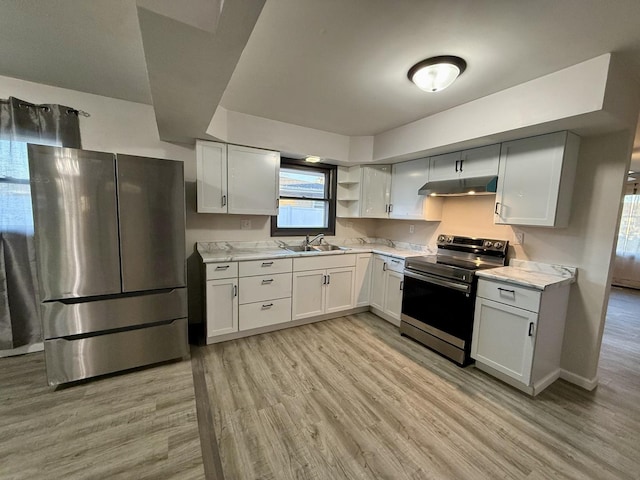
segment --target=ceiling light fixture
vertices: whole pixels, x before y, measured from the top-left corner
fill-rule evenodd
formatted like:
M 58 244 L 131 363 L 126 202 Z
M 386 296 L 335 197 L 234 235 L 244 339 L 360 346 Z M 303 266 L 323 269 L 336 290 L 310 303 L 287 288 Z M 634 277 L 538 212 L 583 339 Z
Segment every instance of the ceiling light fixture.
M 321 158 L 317 156 L 307 156 L 305 159 L 306 162 L 311 163 L 319 163 L 321 160 Z
M 443 90 L 452 84 L 456 79 L 460 75 L 466 70 L 466 62 L 462 58 L 454 56 L 436 56 L 422 61 L 414 65 L 408 72 L 408 78 L 421 89 L 428 92 L 435 92 Z

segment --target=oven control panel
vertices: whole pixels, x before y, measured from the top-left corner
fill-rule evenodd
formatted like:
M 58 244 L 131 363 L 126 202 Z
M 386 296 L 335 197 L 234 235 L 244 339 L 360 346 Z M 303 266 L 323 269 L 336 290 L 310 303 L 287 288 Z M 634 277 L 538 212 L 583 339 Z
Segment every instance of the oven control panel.
M 440 234 L 437 238 L 437 246 L 443 248 L 451 250 L 467 251 L 477 253 L 500 254 L 505 255 L 508 247 L 508 241 L 504 240 L 469 237 Z

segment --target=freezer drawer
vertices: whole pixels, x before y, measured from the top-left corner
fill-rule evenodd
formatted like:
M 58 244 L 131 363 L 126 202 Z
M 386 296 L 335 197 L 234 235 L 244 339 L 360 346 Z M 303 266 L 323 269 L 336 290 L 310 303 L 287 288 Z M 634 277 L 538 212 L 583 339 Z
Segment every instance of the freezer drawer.
M 61 338 L 45 341 L 45 353 L 47 376 L 49 385 L 56 385 L 178 358 L 187 357 L 189 352 L 187 337 L 187 319 L 183 318 L 165 324 L 108 334 L 76 339 L 67 339 Z
M 69 303 L 58 301 L 41 303 L 44 339 L 50 339 L 58 337 L 86 334 L 172 320 L 187 317 L 187 294 L 186 287 L 158 293 L 100 300 Z

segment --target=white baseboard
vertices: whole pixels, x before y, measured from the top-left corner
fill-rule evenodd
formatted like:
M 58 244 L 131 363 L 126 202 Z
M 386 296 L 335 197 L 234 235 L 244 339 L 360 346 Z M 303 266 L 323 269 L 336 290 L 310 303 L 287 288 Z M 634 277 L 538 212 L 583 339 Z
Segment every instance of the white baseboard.
M 397 327 L 400 327 L 400 323 L 401 323 L 399 319 L 396 319 L 390 316 L 377 308 L 371 306 L 370 309 L 371 312 L 383 319 Z
M 597 375 L 591 379 L 586 378 L 565 370 L 561 368 L 560 374 L 560 378 L 564 379 L 570 383 L 574 384 L 589 391 L 591 391 L 597 387 L 598 383 L 598 379 Z
M 12 349 L 4 350 L 0 350 L 0 358 L 13 356 L 42 351 L 44 350 L 44 346 L 42 342 L 32 344 L 19 347 Z

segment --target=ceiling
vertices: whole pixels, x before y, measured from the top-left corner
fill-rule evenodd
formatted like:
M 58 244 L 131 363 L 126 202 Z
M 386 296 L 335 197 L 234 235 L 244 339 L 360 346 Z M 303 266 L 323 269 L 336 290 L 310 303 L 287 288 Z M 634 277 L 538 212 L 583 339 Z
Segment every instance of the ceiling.
M 538 0 L 532 3 L 508 0 L 265 0 L 184 0 L 179 10 L 171 0 L 3 0 L 0 6 L 0 75 L 154 105 L 162 138 L 174 141 L 203 136 L 201 125 L 212 116 L 218 103 L 226 109 L 346 135 L 373 135 L 608 52 L 617 52 L 636 78 L 640 79 L 640 0 Z M 407 68 L 426 57 L 443 54 L 458 55 L 466 59 L 469 68 L 451 88 L 437 94 L 424 93 L 407 81 Z M 182 93 L 187 99 L 187 109 L 198 121 L 189 122 L 176 110 Z M 640 141 L 636 142 L 636 156 L 640 171 Z M 170 53 L 167 43 L 183 42 Z M 232 37 L 230 32 L 240 30 L 245 34 Z M 189 61 L 198 75 L 190 74 Z

